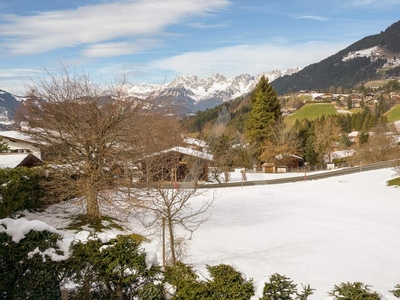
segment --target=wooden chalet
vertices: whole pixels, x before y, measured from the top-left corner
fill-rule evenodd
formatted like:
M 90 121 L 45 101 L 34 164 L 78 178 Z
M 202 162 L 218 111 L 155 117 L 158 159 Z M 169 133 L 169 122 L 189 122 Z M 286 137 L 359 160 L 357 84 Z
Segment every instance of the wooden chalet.
M 183 181 L 189 181 L 208 180 L 208 171 L 209 163 L 213 160 L 213 156 L 208 153 L 184 147 L 177 146 L 169 149 L 152 154 L 143 158 L 139 162 L 139 166 L 142 176 L 141 180 L 149 182 L 156 181 L 170 181 L 174 182 Z

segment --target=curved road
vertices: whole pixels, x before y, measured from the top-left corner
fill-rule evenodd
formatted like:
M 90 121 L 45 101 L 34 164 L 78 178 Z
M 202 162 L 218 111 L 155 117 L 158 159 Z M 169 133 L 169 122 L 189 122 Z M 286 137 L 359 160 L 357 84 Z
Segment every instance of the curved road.
M 306 179 L 309 180 L 313 180 L 322 179 L 330 177 L 350 174 L 379 169 L 393 167 L 398 160 L 388 161 L 365 165 L 334 170 L 316 174 L 308 173 Z M 195 187 L 199 189 L 214 188 L 235 187 L 260 185 L 277 184 L 304 181 L 304 175 L 300 176 L 280 178 L 276 179 L 266 180 L 252 181 L 238 182 L 215 184 L 199 185 Z

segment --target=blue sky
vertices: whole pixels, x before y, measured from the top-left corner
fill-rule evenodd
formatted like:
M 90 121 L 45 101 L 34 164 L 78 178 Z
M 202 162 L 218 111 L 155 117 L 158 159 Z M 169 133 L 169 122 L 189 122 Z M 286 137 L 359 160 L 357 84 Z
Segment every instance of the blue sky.
M 218 72 L 230 77 L 246 73 L 254 75 L 276 69 L 284 70 L 290 67 L 304 67 L 332 55 L 363 37 L 379 33 L 398 20 L 400 15 L 400 0 L 326 0 L 322 1 L 298 0 L 105 0 L 0 0 L 0 88 L 18 94 L 24 93 L 24 84 L 44 74 L 44 68 L 51 71 L 59 69 L 61 65 L 82 69 L 106 83 L 118 81 L 124 73 L 129 83 L 138 83 L 142 82 L 159 84 L 171 81 L 179 75 L 190 74 L 204 78 Z

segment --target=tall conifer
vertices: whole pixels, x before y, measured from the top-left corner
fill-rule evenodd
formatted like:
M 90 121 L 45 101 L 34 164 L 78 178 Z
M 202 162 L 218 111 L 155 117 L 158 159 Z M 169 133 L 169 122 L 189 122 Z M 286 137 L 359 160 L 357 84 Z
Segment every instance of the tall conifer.
M 261 149 L 263 143 L 270 135 L 272 131 L 272 128 L 281 115 L 281 107 L 276 92 L 268 82 L 268 79 L 262 76 L 251 95 L 251 105 L 252 105 L 249 117 L 246 123 L 246 134 L 248 141 L 256 147 Z

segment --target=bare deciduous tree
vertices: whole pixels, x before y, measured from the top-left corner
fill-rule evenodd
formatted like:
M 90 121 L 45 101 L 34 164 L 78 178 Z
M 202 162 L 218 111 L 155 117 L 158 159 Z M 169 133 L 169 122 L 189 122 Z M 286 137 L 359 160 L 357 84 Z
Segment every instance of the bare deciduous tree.
M 281 118 L 276 123 L 270 136 L 264 144 L 263 150 L 260 156 L 260 159 L 268 163 L 272 157 L 273 158 L 276 156 L 280 156 L 282 161 L 287 163 L 291 159 L 292 155 L 302 155 L 302 149 L 301 142 L 299 138 L 297 133 L 287 127 Z
M 198 200 L 196 204 L 192 206 L 193 198 L 202 196 L 205 193 L 198 190 L 192 185 L 188 183 L 180 183 L 178 187 L 174 187 L 170 185 L 164 186 L 160 183 L 153 186 L 148 196 L 141 200 L 140 204 L 146 215 L 144 225 L 155 229 L 159 232 L 163 230 L 163 221 L 168 234 L 168 240 L 171 256 L 171 265 L 175 264 L 178 258 L 177 255 L 178 250 L 176 241 L 177 239 L 177 227 L 181 227 L 190 233 L 190 238 L 195 230 L 208 219 L 209 215 L 204 214 L 212 204 L 215 198 L 214 194 L 210 199 Z
M 170 157 L 166 155 L 169 159 L 159 160 L 163 162 L 164 173 L 160 173 L 157 181 L 150 182 L 147 192 L 137 199 L 137 204 L 139 208 L 138 214 L 143 216 L 141 218 L 145 227 L 154 229 L 157 232 L 163 231 L 164 225 L 168 234 L 168 242 L 170 253 L 170 263 L 174 265 L 178 258 L 180 238 L 176 232 L 178 226 L 189 232 L 191 236 L 196 229 L 208 219 L 206 212 L 215 199 L 215 194 L 208 198 L 194 200 L 194 198 L 203 197 L 208 192 L 203 190 L 199 191 L 196 184 L 198 179 L 203 175 L 204 161 L 194 157 L 186 157 L 179 159 L 180 156 L 174 156 Z M 184 162 L 185 168 L 180 176 L 184 175 L 178 182 L 175 176 L 179 170 L 176 163 L 177 161 Z
M 314 148 L 315 152 L 319 154 L 321 162 L 323 158 L 326 154 L 328 157 L 328 161 L 331 162 L 331 154 L 333 150 L 333 143 L 339 141 L 341 130 L 340 126 L 337 124 L 333 118 L 329 117 L 325 119 L 321 119 L 319 122 L 315 122 L 315 126 L 314 133 L 315 131 Z
M 64 66 L 58 73 L 48 73 L 48 79 L 36 79 L 30 88 L 31 94 L 18 114 L 19 121 L 24 121 L 28 123 L 27 132 L 41 147 L 44 159 L 52 166 L 49 181 L 53 194 L 63 199 L 78 197 L 82 199 L 89 219 L 95 220 L 101 217 L 101 206 L 112 202 L 114 194 L 106 192 L 127 184 L 124 179 L 129 179 L 131 170 L 134 162 L 148 151 L 166 140 L 154 134 L 158 130 L 152 128 L 152 124 L 158 124 L 163 123 L 163 118 L 153 118 L 154 114 L 150 103 L 129 98 L 126 94 L 124 83 L 106 88 L 101 85 L 93 82 L 86 72 L 78 74 L 69 72 Z
M 355 151 L 356 151 L 355 155 L 350 158 L 350 163 L 354 165 L 362 164 L 366 164 L 378 162 L 398 159 L 400 156 L 400 148 L 397 143 L 396 136 L 398 135 L 398 131 L 395 126 L 391 125 L 380 124 L 374 128 L 369 137 L 367 143 L 356 146 Z

